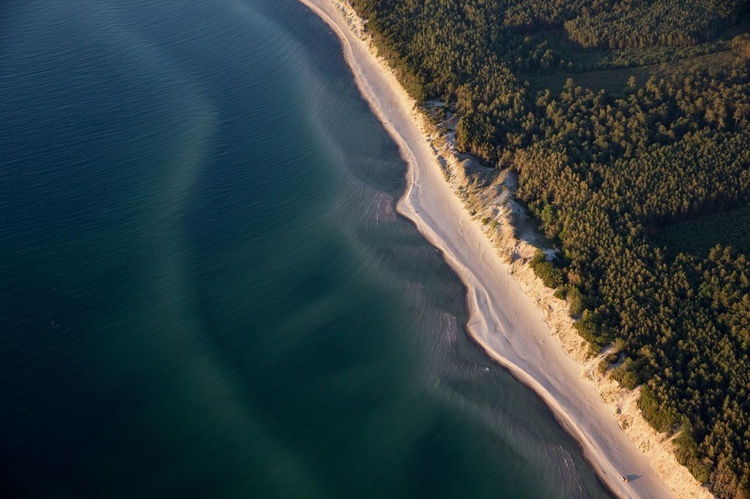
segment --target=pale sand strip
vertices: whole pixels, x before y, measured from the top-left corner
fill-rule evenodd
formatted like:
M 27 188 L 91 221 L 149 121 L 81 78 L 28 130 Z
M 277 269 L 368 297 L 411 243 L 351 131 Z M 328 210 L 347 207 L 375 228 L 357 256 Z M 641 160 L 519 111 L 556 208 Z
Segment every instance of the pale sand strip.
M 407 190 L 398 205 L 399 211 L 414 222 L 422 234 L 444 254 L 446 260 L 467 287 L 467 299 L 470 315 L 468 331 L 489 355 L 535 391 L 548 405 L 567 430 L 582 446 L 587 458 L 604 482 L 620 497 L 640 497 L 649 498 L 699 496 L 709 495 L 696 482 L 684 484 L 686 470 L 677 464 L 661 470 L 661 479 L 650 466 L 651 459 L 638 451 L 619 426 L 611 408 L 605 404 L 594 383 L 584 377 L 584 367 L 567 354 L 559 339 L 553 336 L 542 312 L 533 299 L 525 293 L 522 284 L 511 275 L 511 267 L 503 261 L 477 222 L 472 219 L 442 175 L 436 154 L 428 141 L 421 116 L 386 64 L 376 58 L 361 36 L 360 25 L 350 10 L 335 0 L 300 0 L 327 23 L 341 40 L 346 60 L 352 71 L 360 91 L 399 148 L 403 159 L 408 163 Z M 672 470 L 680 477 L 678 485 L 668 474 Z M 622 475 L 638 476 L 625 484 Z M 662 479 L 671 479 L 669 488 Z

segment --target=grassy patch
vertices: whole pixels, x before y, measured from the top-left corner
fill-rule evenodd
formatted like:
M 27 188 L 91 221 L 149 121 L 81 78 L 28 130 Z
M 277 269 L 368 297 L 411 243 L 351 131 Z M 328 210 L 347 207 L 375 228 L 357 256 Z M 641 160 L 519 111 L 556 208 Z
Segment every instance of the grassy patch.
M 635 76 L 637 85 L 644 85 L 649 76 L 647 68 L 625 68 L 619 69 L 584 72 L 584 73 L 561 72 L 545 75 L 530 76 L 528 80 L 532 93 L 548 88 L 554 94 L 561 92 L 567 79 L 572 79 L 575 85 L 585 87 L 595 91 L 603 89 L 610 94 L 619 94 L 625 89 L 629 76 Z
M 726 246 L 732 246 L 743 253 L 750 254 L 750 206 L 748 206 L 675 224 L 659 229 L 655 236 L 656 244 L 665 245 L 670 253 L 675 254 L 682 252 L 692 254 L 699 257 L 705 257 L 711 248 L 719 244 Z
M 527 79 L 533 92 L 548 88 L 554 93 L 559 93 L 563 88 L 567 79 L 571 78 L 577 86 L 585 87 L 594 91 L 603 90 L 613 95 L 621 94 L 625 89 L 630 76 L 635 76 L 637 86 L 643 86 L 650 77 L 665 77 L 680 72 L 713 68 L 731 68 L 736 62 L 736 55 L 730 50 L 724 50 L 720 52 L 690 58 L 679 61 L 641 67 L 632 67 L 581 72 L 560 72 L 549 74 L 528 76 Z

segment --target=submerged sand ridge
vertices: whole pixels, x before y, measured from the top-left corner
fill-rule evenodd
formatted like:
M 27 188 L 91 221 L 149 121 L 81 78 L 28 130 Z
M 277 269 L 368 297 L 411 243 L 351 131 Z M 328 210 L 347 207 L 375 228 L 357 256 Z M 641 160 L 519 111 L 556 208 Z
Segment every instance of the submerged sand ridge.
M 385 63 L 376 57 L 365 36 L 362 22 L 349 6 L 337 0 L 300 0 L 324 20 L 341 40 L 345 56 L 362 94 L 395 142 L 408 166 L 406 191 L 397 206 L 399 212 L 413 221 L 424 236 L 443 253 L 446 260 L 466 286 L 470 318 L 466 329 L 492 358 L 507 368 L 520 380 L 532 388 L 549 406 L 563 425 L 582 445 L 585 455 L 601 478 L 615 494 L 621 497 L 711 497 L 674 458 L 667 444 L 659 444 L 663 438 L 650 429 L 640 417 L 633 395 L 621 390 L 609 379 L 592 375 L 592 363 L 581 354 L 582 340 L 572 330 L 565 308 L 553 304 L 552 291 L 543 287 L 528 266 L 519 261 L 511 265 L 505 262 L 478 222 L 472 218 L 444 177 L 441 165 L 455 161 L 454 157 L 439 157 L 427 134 L 422 116 Z M 619 421 L 628 421 L 629 436 L 621 429 Z

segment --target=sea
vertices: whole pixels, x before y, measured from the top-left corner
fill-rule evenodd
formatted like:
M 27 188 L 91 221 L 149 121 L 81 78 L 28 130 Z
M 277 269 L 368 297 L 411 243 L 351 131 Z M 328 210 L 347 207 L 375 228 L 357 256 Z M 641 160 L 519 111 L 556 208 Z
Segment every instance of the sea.
M 41 498 L 541 498 L 609 496 L 579 448 L 536 395 L 493 362 L 464 333 L 467 316 L 464 288 L 440 255 L 394 207 L 405 189 L 405 166 L 396 147 L 358 93 L 336 37 L 323 22 L 295 0 L 5 0 L 0 7 L 0 497 Z

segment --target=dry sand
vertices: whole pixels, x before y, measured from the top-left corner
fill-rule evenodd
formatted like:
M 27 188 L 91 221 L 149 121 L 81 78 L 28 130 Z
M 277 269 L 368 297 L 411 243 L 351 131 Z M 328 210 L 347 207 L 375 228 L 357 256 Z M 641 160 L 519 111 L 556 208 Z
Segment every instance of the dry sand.
M 300 0 L 326 22 L 341 40 L 345 56 L 362 94 L 399 147 L 402 157 L 408 162 L 407 190 L 398 204 L 398 211 L 413 221 L 424 236 L 443 253 L 446 260 L 465 284 L 470 315 L 467 330 L 490 356 L 538 393 L 571 435 L 579 441 L 587 458 L 604 482 L 620 497 L 711 497 L 674 459 L 664 435 L 658 435 L 643 421 L 634 402 L 635 394 L 622 390 L 608 378 L 594 375 L 595 360 L 586 359 L 583 341 L 573 331 L 563 302 L 552 297 L 552 292 L 542 286 L 521 258 L 511 265 L 485 233 L 480 223 L 471 217 L 440 170 L 456 158 L 439 158 L 438 151 L 430 141 L 422 116 L 385 63 L 376 57 L 362 29 L 362 23 L 348 5 L 335 0 Z M 622 430 L 621 424 L 628 427 L 629 436 Z

